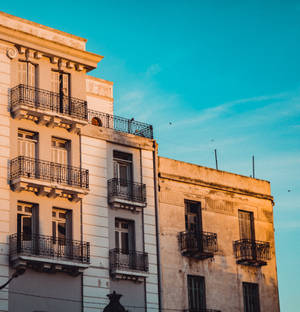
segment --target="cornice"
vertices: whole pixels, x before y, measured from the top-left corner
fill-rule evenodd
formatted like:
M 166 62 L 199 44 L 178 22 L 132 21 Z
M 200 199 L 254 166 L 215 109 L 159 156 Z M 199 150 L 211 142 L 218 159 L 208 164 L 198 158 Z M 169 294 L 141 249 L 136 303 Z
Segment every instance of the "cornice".
M 273 196 L 265 194 L 255 192 L 247 191 L 247 190 L 228 186 L 215 183 L 206 182 L 206 181 L 199 179 L 194 179 L 176 175 L 160 172 L 159 173 L 159 179 L 164 179 L 179 182 L 191 184 L 209 188 L 219 190 L 226 192 L 232 193 L 254 197 L 261 199 L 269 200 L 274 204 L 273 200 Z
M 35 36 L 19 30 L 16 30 L 0 25 L 0 39 L 11 43 L 24 48 L 31 49 L 37 51 L 41 53 L 47 57 L 56 57 L 62 59 L 66 61 L 70 61 L 82 66 L 88 71 L 96 68 L 98 63 L 102 60 L 103 56 L 98 55 L 93 53 L 77 49 L 49 40 Z

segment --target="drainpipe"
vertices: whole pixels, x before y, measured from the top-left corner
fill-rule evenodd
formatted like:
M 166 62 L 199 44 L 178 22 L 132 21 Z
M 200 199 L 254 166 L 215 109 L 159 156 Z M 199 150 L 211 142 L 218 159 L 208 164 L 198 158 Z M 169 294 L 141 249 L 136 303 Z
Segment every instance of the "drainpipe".
M 21 267 L 22 268 L 17 269 L 13 274 L 8 280 L 7 282 L 0 286 L 0 290 L 6 287 L 12 280 L 25 273 L 26 269 Z
M 155 217 L 156 225 L 155 223 L 156 232 L 156 236 L 157 256 L 157 265 L 158 285 L 158 292 L 159 308 L 159 312 L 163 311 L 162 310 L 162 303 L 161 282 L 161 275 L 160 256 L 160 252 L 159 229 L 159 225 L 158 204 L 159 206 L 158 199 L 158 183 L 157 176 L 158 178 L 157 161 L 158 157 L 157 152 L 157 145 L 154 139 L 153 144 L 153 149 L 154 147 L 153 154 L 153 166 L 154 182 L 154 186 L 155 206 Z

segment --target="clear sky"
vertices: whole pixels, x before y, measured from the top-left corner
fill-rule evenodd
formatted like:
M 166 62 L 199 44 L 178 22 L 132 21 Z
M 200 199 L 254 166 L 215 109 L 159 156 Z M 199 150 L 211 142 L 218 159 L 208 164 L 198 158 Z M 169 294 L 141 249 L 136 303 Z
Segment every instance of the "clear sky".
M 214 167 L 213 149 L 218 149 L 219 169 L 250 176 L 251 172 L 251 156 L 255 155 L 256 177 L 270 180 L 275 203 L 274 211 L 278 273 L 281 308 L 284 312 L 299 311 L 300 281 L 300 86 L 300 1 L 283 0 L 209 1 L 130 1 L 68 1 L 22 1 L 2 1 L 0 9 L 8 13 L 87 38 L 87 49 L 105 57 L 92 75 L 114 81 L 115 114 L 154 124 L 155 137 L 158 139 L 160 155 L 207 166 Z

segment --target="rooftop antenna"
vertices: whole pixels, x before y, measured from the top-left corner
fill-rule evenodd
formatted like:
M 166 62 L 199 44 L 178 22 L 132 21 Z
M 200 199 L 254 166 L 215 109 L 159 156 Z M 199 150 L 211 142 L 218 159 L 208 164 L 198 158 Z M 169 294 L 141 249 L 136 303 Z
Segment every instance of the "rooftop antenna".
M 217 149 L 214 149 L 215 158 L 216 166 L 216 170 L 218 170 L 218 164 L 217 153 Z
M 255 167 L 254 154 L 252 157 L 252 177 L 255 178 Z

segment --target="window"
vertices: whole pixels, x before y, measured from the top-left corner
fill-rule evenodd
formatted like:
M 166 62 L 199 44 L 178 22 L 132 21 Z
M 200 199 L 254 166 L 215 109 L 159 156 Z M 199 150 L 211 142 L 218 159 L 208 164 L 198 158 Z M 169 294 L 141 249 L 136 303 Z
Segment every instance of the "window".
M 239 220 L 240 238 L 242 239 L 255 240 L 254 223 L 253 213 L 251 212 L 240 210 L 238 212 Z
M 38 228 L 37 207 L 33 204 L 31 203 L 19 202 L 17 204 L 17 231 L 18 237 L 22 237 L 23 242 L 24 241 L 31 241 L 32 239 L 32 235 L 38 233 Z
M 53 208 L 52 211 L 52 229 L 53 243 L 61 245 L 65 245 L 67 239 L 72 239 L 72 236 L 71 211 L 66 210 L 57 208 Z
M 187 277 L 188 288 L 188 292 L 189 310 L 191 312 L 201 311 L 206 309 L 206 304 L 205 283 L 205 278 L 201 276 L 197 276 L 189 275 Z
M 38 140 L 38 134 L 26 130 L 18 129 L 18 155 L 32 158 L 36 158 L 36 147 Z
M 33 64 L 29 62 L 23 61 L 19 61 L 18 65 L 19 81 L 20 84 L 23 84 L 27 86 L 35 87 L 36 85 L 36 73 L 37 65 Z
M 68 163 L 68 159 L 69 141 L 62 139 L 54 137 L 52 137 L 51 146 L 51 161 L 55 163 L 58 163 L 63 165 L 67 165 Z
M 193 232 L 202 232 L 202 224 L 201 207 L 201 203 L 199 202 L 190 201 L 186 200 L 185 203 L 185 217 L 186 231 Z
M 133 251 L 135 250 L 134 229 L 134 222 L 132 221 L 125 220 L 119 219 L 115 219 L 115 248 L 120 250 L 123 253 L 128 255 L 129 251 Z
M 114 165 L 114 177 L 120 180 L 121 185 L 127 185 L 126 181 L 131 181 L 132 179 L 132 154 L 130 154 L 118 151 L 113 151 Z
M 244 312 L 260 312 L 259 292 L 258 284 L 252 283 L 243 282 L 243 288 L 244 308 Z
M 51 74 L 51 89 L 53 93 L 52 94 L 52 102 L 56 107 L 57 112 L 66 113 L 70 112 L 69 102 L 70 90 L 70 74 L 56 71 L 52 71 Z

